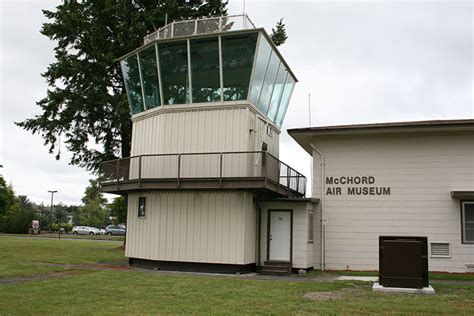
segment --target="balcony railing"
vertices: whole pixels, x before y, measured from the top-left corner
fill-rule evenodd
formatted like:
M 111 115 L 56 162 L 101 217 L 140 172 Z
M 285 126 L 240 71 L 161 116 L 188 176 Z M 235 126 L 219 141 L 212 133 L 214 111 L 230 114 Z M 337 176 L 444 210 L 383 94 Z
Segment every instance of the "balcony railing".
M 249 188 L 259 188 L 258 183 L 264 189 L 270 189 L 282 195 L 291 196 L 304 196 L 306 191 L 306 178 L 301 174 L 266 151 L 247 151 L 243 152 L 220 152 L 198 153 L 162 154 L 147 154 L 103 162 L 100 169 L 101 187 L 114 187 L 113 192 L 119 191 L 120 185 L 132 183 L 140 188 L 143 183 L 161 183 L 163 188 L 234 188 L 245 189 L 247 184 Z M 199 187 L 197 183 L 205 183 L 205 186 Z
M 231 16 L 205 17 L 196 19 L 179 21 L 175 21 L 144 37 L 144 45 L 160 39 L 164 39 L 177 37 L 197 35 L 217 33 L 228 31 L 251 29 L 255 29 L 255 26 L 247 15 L 233 15 Z

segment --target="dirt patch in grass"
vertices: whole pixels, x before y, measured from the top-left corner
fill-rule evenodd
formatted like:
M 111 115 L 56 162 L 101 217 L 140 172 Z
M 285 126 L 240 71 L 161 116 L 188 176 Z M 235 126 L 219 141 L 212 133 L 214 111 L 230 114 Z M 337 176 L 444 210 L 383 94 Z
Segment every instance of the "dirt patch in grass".
M 352 288 L 345 288 L 339 291 L 317 292 L 308 292 L 303 295 L 304 298 L 315 301 L 336 300 L 341 299 L 348 295 L 348 294 L 352 294 L 358 292 L 360 292 L 360 289 L 350 287 Z
M 319 301 L 328 300 L 341 299 L 344 295 L 344 293 L 340 292 L 309 292 L 303 295 L 303 297 L 314 301 Z
M 63 271 L 57 271 L 52 273 L 35 275 L 27 276 L 20 276 L 14 277 L 0 278 L 0 285 L 16 284 L 21 283 L 29 282 L 38 281 L 54 278 L 58 278 L 70 275 L 76 275 L 81 273 L 80 271 L 72 270 L 67 270 Z

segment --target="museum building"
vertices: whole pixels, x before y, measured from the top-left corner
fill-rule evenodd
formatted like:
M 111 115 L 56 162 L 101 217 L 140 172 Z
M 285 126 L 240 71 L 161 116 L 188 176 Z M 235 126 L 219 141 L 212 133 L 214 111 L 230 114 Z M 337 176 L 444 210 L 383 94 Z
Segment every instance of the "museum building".
M 279 135 L 297 79 L 264 29 L 255 27 L 246 14 L 173 22 L 145 37 L 143 46 L 119 58 L 131 111 L 133 128 L 130 157 L 102 162 L 101 171 L 101 191 L 128 196 L 127 232 L 125 253 L 131 265 L 158 269 L 234 273 L 257 271 L 264 273 L 287 273 L 298 270 L 325 269 L 378 270 L 378 235 L 428 236 L 430 244 L 430 270 L 460 272 L 473 271 L 474 256 L 474 122 L 470 120 L 305 128 L 289 130 L 290 135 L 313 157 L 312 198 L 306 197 L 306 177 L 279 159 Z
M 287 130 L 290 134 L 313 158 L 312 183 L 312 196 L 319 199 L 317 214 L 320 219 L 319 240 L 322 246 L 319 258 L 320 268 L 332 270 L 378 270 L 378 236 L 416 236 L 428 238 L 429 271 L 474 272 L 474 120 L 445 120 L 314 127 Z

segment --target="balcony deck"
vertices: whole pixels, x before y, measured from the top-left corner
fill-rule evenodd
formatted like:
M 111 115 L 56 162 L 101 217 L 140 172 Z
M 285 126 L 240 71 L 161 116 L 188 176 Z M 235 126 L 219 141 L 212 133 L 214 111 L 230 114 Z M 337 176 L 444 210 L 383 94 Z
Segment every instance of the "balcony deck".
M 306 189 L 306 178 L 302 175 L 267 152 L 253 151 L 249 152 L 188 153 L 176 154 L 161 154 L 143 155 L 109 161 L 102 163 L 100 174 L 102 192 L 120 194 L 126 194 L 131 192 L 151 190 L 242 190 L 251 191 L 261 197 L 269 196 L 280 197 L 304 197 Z

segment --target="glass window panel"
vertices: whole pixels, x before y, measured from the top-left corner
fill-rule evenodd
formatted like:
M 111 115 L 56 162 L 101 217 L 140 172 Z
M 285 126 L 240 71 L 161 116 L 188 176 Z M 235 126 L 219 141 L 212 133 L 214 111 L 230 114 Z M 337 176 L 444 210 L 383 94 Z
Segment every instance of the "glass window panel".
M 284 118 L 289 104 L 294 87 L 295 83 L 295 81 L 292 76 L 288 74 L 285 84 L 279 107 L 277 116 L 275 122 L 278 127 L 281 127 Z
M 465 240 L 468 242 L 474 242 L 474 230 L 468 230 L 467 232 L 466 230 L 465 236 Z
M 256 106 L 257 106 L 258 99 L 263 85 L 263 81 L 272 49 L 269 43 L 266 38 L 262 35 L 260 35 L 260 40 L 255 63 L 255 67 L 252 79 L 250 97 L 250 102 Z
M 130 106 L 131 114 L 135 114 L 143 111 L 143 104 L 141 86 L 137 55 L 133 55 L 125 60 L 121 61 L 122 72 Z
M 472 203 L 466 203 L 465 201 L 464 205 L 465 219 L 467 221 L 474 221 L 474 202 Z
M 263 83 L 262 90 L 260 97 L 257 104 L 257 108 L 261 110 L 265 114 L 267 112 L 273 90 L 274 84 L 279 67 L 280 60 L 276 53 L 272 52 L 268 66 Z
M 464 202 L 462 203 L 464 227 L 463 228 L 464 241 L 469 243 L 474 242 L 474 203 L 470 202 Z
M 279 104 L 280 98 L 282 94 L 284 86 L 287 73 L 285 66 L 281 62 L 278 72 L 274 86 L 273 91 L 271 98 L 270 105 L 268 111 L 267 116 L 270 120 L 274 122 L 277 112 Z
M 198 102 L 209 102 L 220 101 L 220 81 L 219 58 L 219 52 L 218 37 L 210 38 L 193 40 L 190 42 L 191 56 L 192 87 L 193 103 Z
M 189 101 L 189 79 L 188 72 L 187 49 L 187 41 L 182 41 L 166 44 L 161 44 L 158 46 L 162 88 L 164 104 L 170 105 L 173 104 L 183 104 Z
M 158 82 L 158 77 L 156 55 L 155 44 L 145 49 L 139 53 L 140 69 L 141 69 L 142 79 L 144 94 L 144 101 L 146 109 L 154 108 L 160 105 L 160 98 Z
M 224 99 L 225 101 L 242 100 L 246 100 L 247 98 L 255 50 L 258 33 L 250 33 L 250 34 L 227 36 L 222 36 L 222 48 Z

